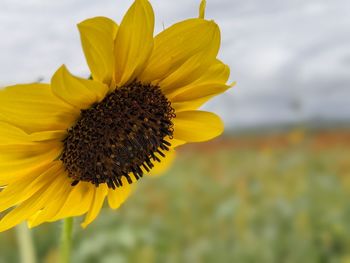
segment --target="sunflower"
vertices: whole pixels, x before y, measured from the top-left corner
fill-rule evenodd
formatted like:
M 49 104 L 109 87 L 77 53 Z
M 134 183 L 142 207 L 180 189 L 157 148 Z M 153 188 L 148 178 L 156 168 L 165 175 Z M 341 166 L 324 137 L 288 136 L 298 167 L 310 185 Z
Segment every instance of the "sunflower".
M 174 24 L 154 37 L 154 15 L 152 7 L 147 0 L 136 0 L 127 11 L 120 25 L 105 17 L 97 17 L 83 21 L 78 25 L 84 53 L 91 72 L 91 79 L 84 79 L 72 75 L 65 66 L 60 67 L 52 77 L 50 84 L 37 83 L 11 86 L 0 91 L 0 187 L 0 212 L 5 211 L 0 223 L 0 231 L 4 231 L 27 219 L 30 227 L 68 217 L 86 215 L 82 224 L 84 228 L 96 218 L 106 198 L 110 207 L 115 210 L 124 202 L 130 193 L 132 184 L 144 175 L 160 174 L 171 162 L 177 146 L 190 142 L 199 142 L 211 139 L 221 134 L 223 130 L 223 124 L 219 117 L 212 113 L 198 110 L 206 101 L 228 89 L 229 68 L 217 58 L 220 42 L 220 32 L 216 23 L 204 19 L 204 0 L 201 5 L 199 18 L 193 18 Z

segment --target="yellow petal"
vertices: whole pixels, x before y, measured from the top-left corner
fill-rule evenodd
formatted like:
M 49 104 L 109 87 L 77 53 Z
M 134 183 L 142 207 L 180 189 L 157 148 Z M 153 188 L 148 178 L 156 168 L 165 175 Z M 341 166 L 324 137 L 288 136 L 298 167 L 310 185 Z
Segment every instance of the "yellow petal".
M 208 97 L 203 97 L 198 99 L 186 101 L 176 102 L 172 103 L 172 107 L 174 108 L 176 112 L 189 111 L 197 110 L 199 108 L 214 96 L 206 96 Z
M 52 174 L 52 182 L 48 177 L 48 182 L 47 187 L 42 188 L 31 197 L 22 203 L 7 214 L 0 222 L 0 232 L 8 229 L 20 223 L 24 220 L 28 219 L 46 206 L 55 201 L 52 197 L 62 186 L 62 184 L 67 178 L 63 176 L 60 176 L 60 170 L 56 171 L 58 172 Z
M 0 91 L 0 120 L 1 120 L 14 125 L 29 133 L 33 132 L 55 130 L 66 130 L 76 119 L 79 113 L 73 111 L 71 106 L 56 97 L 52 92 L 49 85 L 43 84 L 27 84 L 23 85 L 17 85 L 5 88 L 6 89 Z
M 62 142 L 52 141 L 46 142 L 33 142 L 33 144 L 22 144 L 0 145 L 0 165 L 5 165 L 4 162 L 15 163 L 21 160 L 30 158 L 38 156 L 42 154 L 48 153 L 48 151 L 53 150 L 56 152 L 62 151 Z
M 63 141 L 63 140 L 67 135 L 67 131 L 65 130 L 53 130 L 55 131 L 50 131 L 36 132 L 32 133 L 29 135 L 29 139 L 34 142 L 47 141 L 55 140 L 59 141 Z
M 177 103 L 179 104 L 177 105 L 173 105 L 174 109 L 182 102 L 186 103 L 188 102 L 192 102 L 193 106 L 197 107 L 192 109 L 195 110 L 211 98 L 224 92 L 231 87 L 227 85 L 220 83 L 204 83 L 206 84 L 192 85 L 188 86 L 187 88 L 182 90 L 183 91 L 170 99 L 172 103 L 172 104 Z
M 168 99 L 172 102 L 172 106 L 177 112 L 184 111 L 195 110 L 197 109 L 210 99 L 219 94 L 222 93 L 231 87 L 235 85 L 235 83 L 228 85 L 226 83 L 230 75 L 230 71 L 229 67 L 218 60 L 215 60 L 208 69 L 204 72 L 202 76 L 191 83 L 185 86 L 177 88 L 172 90 L 166 95 Z
M 1 121 L 0 122 L 0 145 L 4 145 L 23 144 L 33 144 L 33 142 L 29 139 L 29 135 L 23 131 L 23 130 L 8 123 Z
M 60 168 L 57 163 L 53 163 L 46 165 L 44 169 L 40 169 L 28 174 L 26 177 L 21 178 L 5 187 L 0 193 L 0 211 L 3 211 L 13 206 L 17 205 L 17 204 L 26 200 L 32 196 L 38 191 L 42 188 L 49 183 L 52 178 L 52 174 L 55 174 Z
M 61 176 L 63 176 L 67 177 L 66 183 L 62 183 L 62 187 L 57 190 L 53 195 L 51 198 L 55 201 L 46 204 L 44 208 L 39 211 L 34 217 L 29 218 L 28 222 L 29 226 L 30 227 L 34 227 L 39 225 L 45 222 L 51 222 L 52 220 L 57 214 L 59 212 L 63 205 L 66 201 L 69 195 L 73 188 L 70 184 L 70 182 L 68 179 L 67 174 L 63 172 Z
M 125 201 L 129 196 L 132 191 L 133 186 L 129 184 L 125 178 L 124 176 L 122 179 L 123 186 L 122 187 L 118 187 L 114 190 L 112 189 L 108 189 L 108 202 L 109 206 L 113 209 L 116 209 L 120 207 L 120 205 L 124 203 Z
M 176 154 L 175 155 L 175 150 L 172 149 L 164 153 L 166 156 L 164 158 L 158 155 L 156 156 L 162 161 L 160 162 L 153 162 L 154 166 L 148 174 L 148 175 L 153 176 L 158 176 L 164 174 L 171 166 L 174 162 Z
M 196 80 L 193 84 L 206 83 L 208 82 L 213 83 L 223 83 L 223 84 L 227 82 L 230 75 L 230 70 L 229 66 L 223 63 L 220 60 L 216 59 L 213 62 L 201 76 L 201 77 Z
M 110 19 L 103 17 L 97 17 L 88 19 L 78 24 L 78 28 L 80 32 L 81 41 L 86 60 L 90 69 L 93 79 L 106 84 L 111 85 L 114 74 L 114 41 L 117 35 L 118 27 L 116 23 Z
M 220 118 L 216 115 L 210 112 L 200 111 L 185 111 L 176 113 L 176 117 L 173 121 L 174 125 L 174 138 L 189 142 L 197 142 L 206 141 L 218 136 L 223 132 L 224 127 L 223 123 Z
M 120 86 L 126 83 L 134 80 L 143 69 L 152 51 L 153 47 L 154 14 L 152 7 L 148 1 L 149 0 L 136 0 L 132 6 L 131 6 L 121 22 L 117 35 L 115 45 L 116 71 L 116 83 Z
M 141 74 L 138 79 L 144 82 L 151 82 L 156 80 L 160 80 L 164 78 L 179 67 L 186 61 L 194 55 L 198 53 L 205 53 L 207 58 L 215 58 L 218 52 L 220 44 L 220 32 L 218 27 L 214 22 L 201 19 L 189 19 L 173 25 L 156 36 L 154 40 L 154 48 L 145 70 Z
M 29 174 L 36 171 L 56 160 L 61 153 L 62 149 L 62 146 L 60 142 L 51 142 L 49 143 L 38 143 L 34 145 L 6 145 L 0 146 L 0 185 L 6 185 L 28 175 Z
M 93 104 L 100 101 L 104 98 L 108 91 L 108 86 L 96 81 L 79 78 L 72 75 L 67 69 L 64 65 L 58 69 L 54 75 L 51 80 L 51 84 L 52 90 L 55 95 L 79 110 L 89 108 Z
M 206 1 L 207 0 L 202 0 L 200 4 L 199 11 L 199 18 L 200 18 L 204 19 L 205 15 Z
M 24 202 L 19 206 L 15 208 L 4 217 L 2 219 L 0 222 L 0 232 L 5 231 L 15 226 L 28 218 L 39 211 L 40 209 L 39 203 L 41 206 L 43 201 L 41 197 L 45 190 L 41 188 L 41 190 L 31 197 L 31 198 Z M 41 201 L 41 203 L 38 202 Z
M 158 84 L 166 95 L 175 91 L 178 89 L 183 87 L 199 79 L 211 64 L 211 59 L 208 60 L 206 54 L 201 52 L 193 56 L 186 61 L 178 68 L 172 73 L 159 82 Z
M 97 187 L 95 187 L 94 198 L 92 202 L 88 212 L 83 223 L 80 225 L 84 228 L 85 228 L 96 218 L 99 213 L 101 209 L 105 198 L 108 192 L 108 186 L 107 188 L 106 184 L 101 184 Z
M 95 189 L 94 191 L 95 186 L 90 183 L 84 182 L 79 182 L 79 184 L 73 187 L 71 185 L 71 191 L 68 195 L 65 201 L 60 210 L 50 221 L 55 221 L 63 218 L 82 215 L 88 211 L 93 201 L 94 195 Z
M 0 145 L 21 145 L 25 144 L 25 145 L 29 144 L 34 146 L 36 142 L 50 140 L 62 140 L 67 132 L 63 130 L 55 131 L 51 131 L 37 132 L 30 134 L 28 134 L 21 129 L 8 123 L 4 122 L 0 120 Z

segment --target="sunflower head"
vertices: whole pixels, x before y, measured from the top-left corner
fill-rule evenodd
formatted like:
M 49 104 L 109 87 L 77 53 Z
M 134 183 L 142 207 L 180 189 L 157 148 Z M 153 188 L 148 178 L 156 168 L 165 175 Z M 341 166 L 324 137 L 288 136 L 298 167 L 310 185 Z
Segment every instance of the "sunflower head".
M 61 158 L 69 177 L 73 179 L 72 187 L 81 181 L 89 182 L 97 186 L 102 183 L 113 189 L 123 186 L 122 177 L 125 177 L 129 184 L 133 183 L 130 173 L 137 179 L 143 176 L 144 170 L 148 172 L 154 167 L 153 162 L 161 162 L 156 153 L 164 158 L 172 143 L 165 141 L 166 137 L 173 138 L 173 125 L 172 120 L 175 116 L 175 111 L 168 100 L 162 93 L 159 87 L 151 85 L 144 85 L 139 82 L 134 82 L 125 86 L 116 89 L 105 97 L 101 102 L 93 105 L 88 109 L 82 110 L 79 119 L 72 128 L 68 130 L 67 136 L 64 140 L 63 152 Z
M 198 142 L 210 140 L 223 132 L 223 123 L 214 113 L 198 110 L 205 102 L 228 89 L 229 68 L 217 58 L 220 42 L 220 31 L 215 22 L 204 20 L 205 0 L 200 5 L 199 18 L 192 18 L 175 24 L 154 36 L 154 16 L 151 4 L 146 0 L 135 0 L 119 25 L 106 17 L 96 17 L 81 22 L 78 26 L 87 63 L 91 71 L 92 79 L 84 79 L 72 75 L 65 66 L 60 67 L 53 76 L 50 84 L 31 84 L 8 87 L 0 92 L 0 185 L 4 187 L 0 193 L 0 211 L 7 211 L 0 223 L 0 232 L 8 229 L 27 219 L 31 227 L 64 218 L 86 214 L 82 227 L 86 226 L 96 218 L 107 196 L 110 208 L 116 209 L 126 200 L 131 190 L 131 184 L 144 175 L 155 175 L 167 168 L 174 158 L 175 148 L 188 142 Z

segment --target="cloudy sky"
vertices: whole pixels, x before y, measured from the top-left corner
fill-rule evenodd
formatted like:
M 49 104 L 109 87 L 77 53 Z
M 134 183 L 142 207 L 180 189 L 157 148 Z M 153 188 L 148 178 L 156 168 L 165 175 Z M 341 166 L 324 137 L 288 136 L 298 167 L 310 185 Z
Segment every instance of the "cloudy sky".
M 236 87 L 208 104 L 205 109 L 213 110 L 221 115 L 228 126 L 234 128 L 312 120 L 350 120 L 350 0 L 208 0 L 206 17 L 216 21 L 222 29 L 222 48 L 219 57 L 231 67 L 231 80 L 239 83 Z M 47 81 L 57 68 L 64 62 L 73 73 L 83 76 L 88 76 L 88 70 L 82 53 L 76 24 L 84 19 L 95 16 L 107 16 L 119 22 L 132 0 L 66 0 L 56 1 L 34 0 L 0 0 L 0 85 L 4 86 L 21 82 L 31 82 L 41 78 Z M 153 0 L 156 17 L 156 33 L 179 20 L 197 16 L 199 0 Z

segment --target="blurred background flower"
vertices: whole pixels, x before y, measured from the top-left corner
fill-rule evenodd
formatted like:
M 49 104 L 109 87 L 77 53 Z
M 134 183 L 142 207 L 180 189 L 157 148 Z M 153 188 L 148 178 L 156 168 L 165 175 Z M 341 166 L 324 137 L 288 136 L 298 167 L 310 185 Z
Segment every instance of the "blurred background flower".
M 350 173 L 349 147 L 350 95 L 350 31 L 350 1 L 344 0 L 275 1 L 214 0 L 207 2 L 206 18 L 215 20 L 220 26 L 222 33 L 222 46 L 220 56 L 231 68 L 232 81 L 239 83 L 232 90 L 209 103 L 204 109 L 214 111 L 223 117 L 227 127 L 225 136 L 207 144 L 184 147 L 172 170 L 167 175 L 156 180 L 146 179 L 126 206 L 116 212 L 104 211 L 103 215 L 86 230 L 76 232 L 75 262 L 155 262 L 350 262 L 350 207 L 349 203 Z M 70 27 L 88 17 L 103 15 L 119 21 L 132 1 L 110 0 L 99 1 L 85 0 L 68 1 L 20 0 L 0 0 L 0 32 L 2 36 L 0 43 L 0 85 L 4 86 L 22 82 L 31 82 L 41 78 L 46 82 L 63 61 L 76 74 L 87 77 L 89 73 L 81 50 L 78 31 Z M 175 1 L 153 0 L 157 32 L 179 20 L 197 16 L 199 1 L 179 0 Z M 44 225 L 34 231 L 39 257 L 45 262 L 54 262 L 57 253 L 55 241 L 59 225 Z M 17 262 L 15 232 L 8 232 L 0 236 L 0 262 Z

